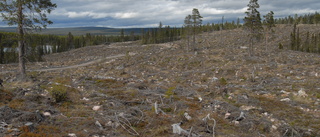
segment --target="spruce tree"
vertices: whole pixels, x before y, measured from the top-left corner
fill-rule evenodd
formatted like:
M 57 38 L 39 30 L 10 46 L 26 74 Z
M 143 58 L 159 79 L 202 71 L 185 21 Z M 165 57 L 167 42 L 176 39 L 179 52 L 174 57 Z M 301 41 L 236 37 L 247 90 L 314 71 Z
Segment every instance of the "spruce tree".
M 250 43 L 249 52 L 249 56 L 254 56 L 254 47 L 253 49 L 254 40 L 258 40 L 261 36 L 261 33 L 263 29 L 261 21 L 260 13 L 257 9 L 260 7 L 258 3 L 258 0 L 250 0 L 249 4 L 247 5 L 248 7 L 247 11 L 245 12 L 246 16 L 244 19 L 244 29 L 249 32 Z
M 274 32 L 273 28 L 275 27 L 274 14 L 274 13 L 275 12 L 271 11 L 266 15 L 264 16 L 265 20 L 264 19 L 265 31 L 265 39 L 266 51 L 268 47 L 268 41 L 270 36 L 271 34 L 271 37 Z

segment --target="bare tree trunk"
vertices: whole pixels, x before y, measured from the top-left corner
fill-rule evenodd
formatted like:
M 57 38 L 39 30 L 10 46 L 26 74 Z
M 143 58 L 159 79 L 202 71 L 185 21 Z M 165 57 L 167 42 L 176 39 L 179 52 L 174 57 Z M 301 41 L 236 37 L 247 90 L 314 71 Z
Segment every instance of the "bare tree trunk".
M 266 30 L 266 34 L 265 41 L 266 53 L 268 50 L 268 42 L 269 32 L 270 31 Z
M 249 55 L 251 58 L 253 55 L 253 37 L 251 33 L 249 36 L 249 42 L 250 44 L 248 49 Z
M 25 50 L 24 39 L 23 22 L 23 13 L 22 2 L 23 1 L 19 0 L 18 17 L 18 28 L 19 38 L 18 42 L 19 54 L 19 65 L 20 75 L 22 80 L 25 79 L 26 75 L 25 62 Z
M 186 34 L 188 35 L 187 38 L 188 36 L 187 40 L 188 39 L 187 52 L 189 52 L 190 44 L 190 36 L 189 35 L 191 34 Z M 189 33 L 189 32 L 188 31 L 188 33 Z
M 195 39 L 196 35 L 195 37 L 196 33 L 196 26 L 194 26 L 193 29 L 193 45 L 192 43 L 193 47 L 193 51 L 195 51 L 196 47 L 196 37 Z
M 250 41 L 249 54 L 250 57 L 254 56 L 253 55 L 253 37 L 251 35 Z
M 250 41 L 249 54 L 250 57 L 254 56 L 254 50 L 253 45 L 254 41 L 254 37 L 253 34 L 254 36 L 254 31 L 251 27 Z
M 0 45 L 0 64 L 1 64 L 5 62 L 4 55 L 4 49 L 3 45 Z M 2 35 L 0 35 L 0 43 L 2 43 Z

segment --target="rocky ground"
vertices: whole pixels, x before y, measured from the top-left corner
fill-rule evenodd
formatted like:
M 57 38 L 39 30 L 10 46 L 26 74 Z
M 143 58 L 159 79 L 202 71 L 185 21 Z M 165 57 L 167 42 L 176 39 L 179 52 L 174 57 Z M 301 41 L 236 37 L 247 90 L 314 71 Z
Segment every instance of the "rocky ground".
M 292 26 L 281 25 L 276 28 L 275 37 L 266 49 L 263 42 L 255 44 L 255 57 L 249 57 L 247 52 L 248 42 L 243 31 L 239 29 L 219 32 L 205 33 L 197 36 L 197 51 L 187 51 L 185 40 L 162 44 L 146 45 L 141 45 L 137 42 L 114 43 L 110 45 L 91 46 L 62 53 L 47 55 L 44 62 L 32 63 L 28 64 L 30 80 L 26 82 L 18 82 L 15 77 L 17 64 L 1 65 L 0 78 L 4 80 L 0 93 L 0 136 L 101 136 L 214 136 L 240 137 L 265 136 L 271 137 L 294 136 L 320 136 L 320 55 L 279 49 L 278 44 L 288 45 Z M 315 26 L 301 26 L 300 32 L 308 31 L 319 32 L 320 28 Z

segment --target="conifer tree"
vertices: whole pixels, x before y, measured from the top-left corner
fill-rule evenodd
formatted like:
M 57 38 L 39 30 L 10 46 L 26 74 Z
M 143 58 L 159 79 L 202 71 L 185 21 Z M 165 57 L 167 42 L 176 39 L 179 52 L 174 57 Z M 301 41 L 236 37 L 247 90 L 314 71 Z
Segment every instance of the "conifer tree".
M 304 43 L 304 50 L 303 51 L 307 52 L 311 52 L 311 48 L 309 47 L 311 47 L 310 42 L 310 32 L 307 32 L 306 37 L 306 39 Z
M 70 31 L 67 36 L 67 44 L 68 50 L 74 49 L 75 48 L 74 43 L 74 37 Z
M 0 64 L 3 64 L 4 62 L 4 49 L 2 39 L 2 34 L 0 34 Z
M 320 55 L 320 42 L 317 42 L 317 43 L 316 47 L 317 45 L 317 51 Z M 316 40 L 316 42 L 318 37 L 319 40 L 320 36 L 320 32 L 317 37 Z
M 131 41 L 135 41 L 135 36 L 134 31 L 131 31 L 130 34 L 130 39 Z
M 192 19 L 191 15 L 189 15 L 185 17 L 184 23 L 184 27 L 186 31 L 187 39 L 188 43 L 187 47 L 187 51 L 190 47 L 190 37 L 192 25 L 191 17 Z
M 290 36 L 292 37 L 290 37 L 291 43 L 291 50 L 296 50 L 297 46 L 296 39 L 296 24 L 294 24 L 293 29 L 293 33 L 292 31 Z
M 253 46 L 255 38 L 257 40 L 261 37 L 261 33 L 263 29 L 261 21 L 260 13 L 257 9 L 260 7 L 258 3 L 258 0 L 250 0 L 248 6 L 247 4 L 248 8 L 246 12 L 245 11 L 246 16 L 244 19 L 244 29 L 249 32 L 250 43 L 249 52 L 249 56 L 254 56 L 254 50 Z
M 264 16 L 265 20 L 264 19 L 265 31 L 265 35 L 266 33 L 265 37 L 265 41 L 266 51 L 268 47 L 268 40 L 270 36 L 268 35 L 271 35 L 271 37 L 274 32 L 273 28 L 275 27 L 274 14 L 274 13 L 275 12 L 271 11 L 266 15 Z
M 295 41 L 296 39 L 296 49 L 297 51 L 302 50 L 303 50 L 303 47 L 301 47 L 301 41 L 300 34 L 300 30 L 298 27 L 296 36 Z
M 240 22 L 240 18 L 237 19 L 237 25 L 236 23 L 237 27 L 238 29 L 241 25 Z
M 164 41 L 163 38 L 163 31 L 162 30 L 163 26 L 162 22 L 159 23 L 158 32 L 158 40 L 156 40 L 160 43 Z
M 0 11 L 4 21 L 8 22 L 8 25 L 12 26 L 13 25 L 17 25 L 19 37 L 18 39 L 19 57 L 19 65 L 20 75 L 22 80 L 25 79 L 26 75 L 25 62 L 25 30 L 28 29 L 37 29 L 46 28 L 47 24 L 52 24 L 52 20 L 51 22 L 47 17 L 47 14 L 50 14 L 53 9 L 57 7 L 58 6 L 50 1 L 52 0 L 2 0 L 0 3 Z
M 124 29 L 121 29 L 120 35 L 121 39 L 121 42 L 124 42 L 125 33 L 124 35 Z
M 193 45 L 195 45 L 195 41 L 196 41 L 195 37 L 198 32 L 199 29 L 202 23 L 202 19 L 203 17 L 201 16 L 199 11 L 197 10 L 199 9 L 194 8 L 192 11 L 191 19 L 192 27 L 193 33 L 192 31 L 193 35 Z

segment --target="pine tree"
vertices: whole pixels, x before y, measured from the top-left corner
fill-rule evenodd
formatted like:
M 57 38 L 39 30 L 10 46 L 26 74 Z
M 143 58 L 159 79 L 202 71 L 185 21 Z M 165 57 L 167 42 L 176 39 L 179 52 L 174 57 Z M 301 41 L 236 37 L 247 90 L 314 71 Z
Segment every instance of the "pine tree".
M 296 50 L 299 51 L 299 50 L 303 51 L 303 47 L 301 47 L 301 41 L 300 34 L 300 30 L 298 27 L 297 31 L 295 41 L 296 39 Z
M 275 12 L 271 11 L 266 15 L 264 16 L 265 20 L 264 19 L 265 30 L 266 28 L 265 32 L 266 36 L 265 34 L 265 39 L 266 51 L 268 47 L 268 43 L 269 35 L 272 35 L 274 32 L 273 28 L 275 27 L 274 14 L 274 13 Z
M 161 21 L 159 24 L 158 30 L 158 34 L 157 37 L 158 35 L 157 42 L 157 43 L 161 43 L 164 42 L 163 37 L 163 29 L 162 31 L 163 25 Z
M 303 51 L 307 52 L 311 52 L 310 43 L 310 32 L 307 32 L 306 39 L 304 43 L 304 50 Z
M 320 42 L 317 42 L 317 43 L 316 47 L 317 45 L 317 50 L 320 55 Z M 316 42 L 318 38 L 319 40 L 320 36 L 320 33 L 319 33 L 316 39 Z
M 222 16 L 221 25 L 220 27 L 220 31 L 224 29 L 224 16 Z
M 290 37 L 291 43 L 291 50 L 296 50 L 297 46 L 297 45 L 296 41 L 297 43 L 296 38 L 296 24 L 294 24 L 293 29 L 293 33 L 292 31 L 290 36 L 292 37 Z
M 131 41 L 135 41 L 135 36 L 134 31 L 131 31 L 130 34 L 130 39 Z
M 141 43 L 144 44 L 146 43 L 146 38 L 145 37 L 146 33 L 145 35 L 145 29 L 142 28 L 140 32 L 141 32 Z
M 22 81 L 26 77 L 25 58 L 25 48 L 26 50 L 25 43 L 25 30 L 28 29 L 37 29 L 46 28 L 47 24 L 52 24 L 52 21 L 48 20 L 47 15 L 45 14 L 50 14 L 53 9 L 57 7 L 57 5 L 53 3 L 51 3 L 51 0 L 4 0 L 0 2 L 0 11 L 4 21 L 8 22 L 8 25 L 12 26 L 13 25 L 17 25 L 19 37 L 18 41 L 19 51 L 19 68 Z
M 70 50 L 75 48 L 74 43 L 74 37 L 70 31 L 67 36 L 67 42 L 68 50 Z
M 0 64 L 3 64 L 4 62 L 4 49 L 3 45 L 2 34 L 0 34 Z
M 121 42 L 124 42 L 125 33 L 124 35 L 124 29 L 121 29 L 120 35 L 121 39 Z
M 191 17 L 192 19 L 191 15 L 189 15 L 185 17 L 184 23 L 184 27 L 186 31 L 187 39 L 188 43 L 187 48 L 187 52 L 189 50 L 190 46 L 190 38 L 192 25 Z
M 259 11 L 257 9 L 260 7 L 258 3 L 258 0 L 250 0 L 249 4 L 247 5 L 248 7 L 247 11 L 245 12 L 247 16 L 244 19 L 244 29 L 249 32 L 250 43 L 249 52 L 249 56 L 254 56 L 254 51 L 253 47 L 254 39 L 258 39 L 261 37 L 261 33 L 263 29 L 261 21 L 261 19 Z
M 197 32 L 198 34 L 198 31 L 202 23 L 202 18 L 203 18 L 200 14 L 198 10 L 199 9 L 194 8 L 192 11 L 191 19 L 192 27 L 193 33 L 192 31 L 193 35 L 193 45 L 195 45 L 196 37 L 195 39 Z
M 311 36 L 311 43 L 310 41 L 311 45 L 311 52 L 316 53 L 317 51 L 316 47 L 317 43 L 316 40 L 316 36 L 317 35 L 313 34 Z
M 238 29 L 241 25 L 240 22 L 240 18 L 237 19 L 237 25 L 236 23 L 237 27 Z

